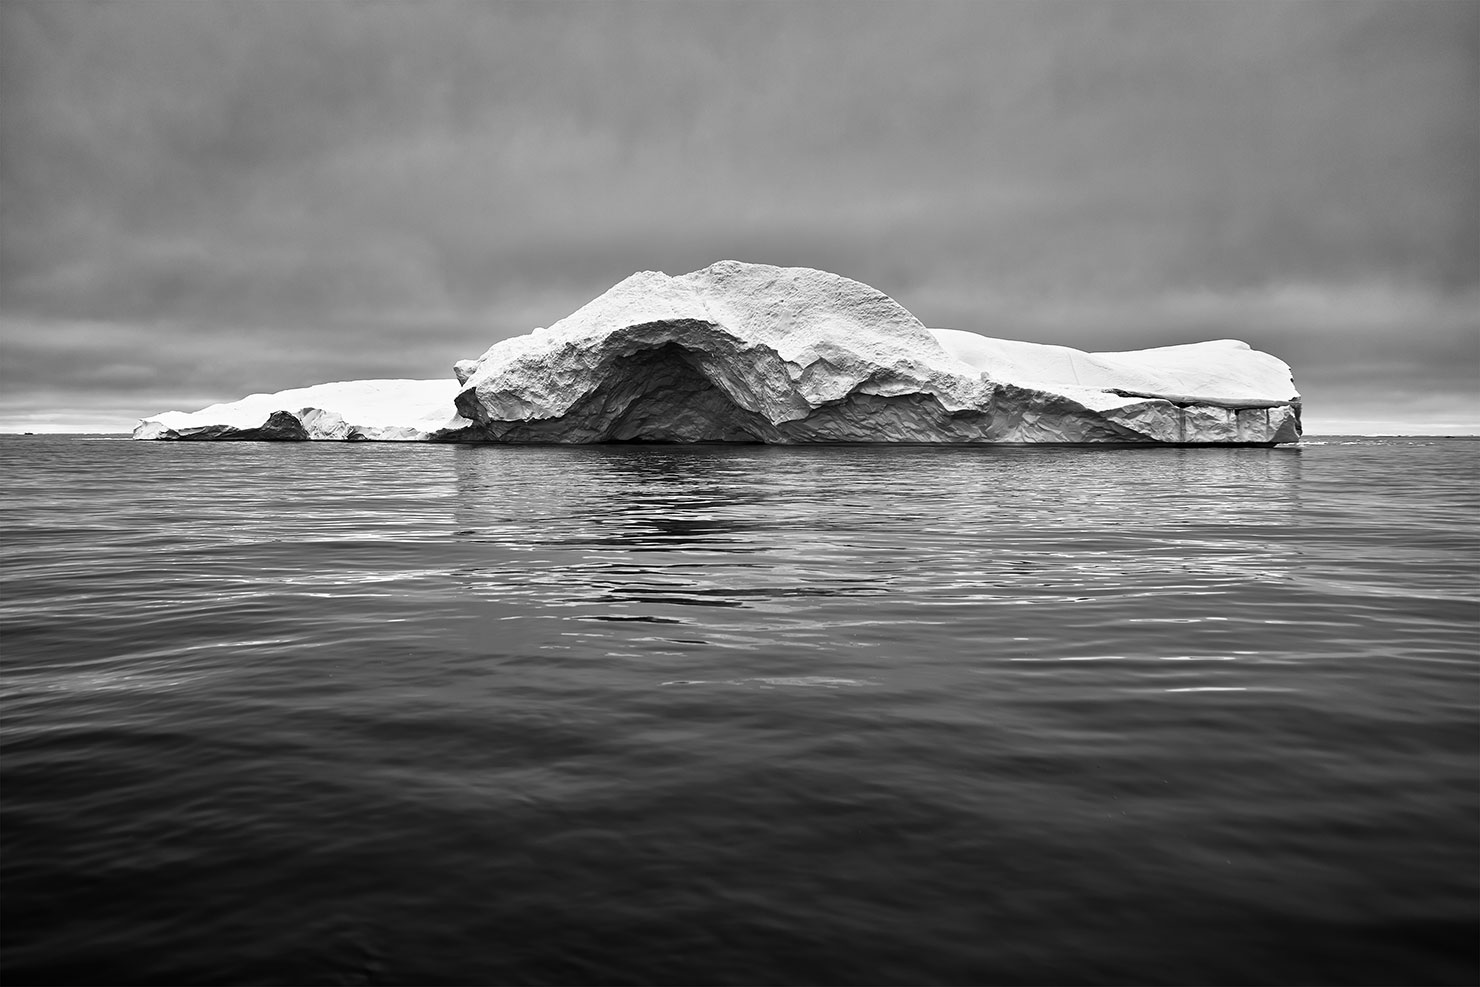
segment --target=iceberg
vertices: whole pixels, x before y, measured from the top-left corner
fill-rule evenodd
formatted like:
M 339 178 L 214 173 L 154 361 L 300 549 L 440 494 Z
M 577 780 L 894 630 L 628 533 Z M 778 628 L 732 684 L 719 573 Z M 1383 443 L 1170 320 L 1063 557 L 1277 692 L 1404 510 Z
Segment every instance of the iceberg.
M 477 359 L 457 362 L 454 381 L 364 381 L 322 385 L 249 398 L 187 414 L 173 411 L 141 422 L 136 438 L 399 440 L 524 443 L 666 442 L 861 443 L 1126 443 L 1271 445 L 1300 439 L 1300 400 L 1288 364 L 1233 339 L 1133 351 L 1092 353 L 1061 346 L 991 338 L 959 329 L 929 329 L 894 299 L 865 284 L 823 271 L 724 261 L 679 277 L 649 271 L 633 274 L 558 323 L 496 343 Z
M 471 424 L 459 417 L 452 403 L 459 387 L 454 379 L 436 380 L 367 380 L 329 383 L 275 392 L 254 394 L 235 402 L 217 404 L 192 413 L 173 411 L 143 419 L 132 435 L 137 439 L 297 441 L 312 440 L 364 441 L 428 441 L 457 433 Z

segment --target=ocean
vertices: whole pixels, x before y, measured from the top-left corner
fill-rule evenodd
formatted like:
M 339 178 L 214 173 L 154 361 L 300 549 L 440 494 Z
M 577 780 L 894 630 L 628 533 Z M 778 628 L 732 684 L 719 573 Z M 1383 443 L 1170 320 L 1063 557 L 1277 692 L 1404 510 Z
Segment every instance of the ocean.
M 118 438 L 5 437 L 0 442 L 0 969 L 6 983 L 398 984 L 1475 983 L 1480 974 L 1480 440 L 1331 438 L 1283 448 L 589 446 L 571 447 L 133 442 Z

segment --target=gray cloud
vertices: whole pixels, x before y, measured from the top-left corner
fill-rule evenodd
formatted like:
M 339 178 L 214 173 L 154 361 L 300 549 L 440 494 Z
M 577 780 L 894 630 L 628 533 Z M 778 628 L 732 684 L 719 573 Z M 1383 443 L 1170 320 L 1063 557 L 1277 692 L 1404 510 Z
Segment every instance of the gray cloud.
M 687 271 L 725 257 L 831 269 L 887 290 L 928 323 L 1107 350 L 1234 335 L 1292 362 L 1315 421 L 1394 414 L 1480 420 L 1475 394 L 1480 314 L 1480 6 L 1468 2 L 787 4 L 177 3 L 54 4 L 23 1 L 0 5 L 0 424 L 43 416 L 50 402 L 94 409 L 117 427 L 181 401 L 205 402 L 335 378 L 445 375 L 449 362 L 564 315 L 635 269 Z

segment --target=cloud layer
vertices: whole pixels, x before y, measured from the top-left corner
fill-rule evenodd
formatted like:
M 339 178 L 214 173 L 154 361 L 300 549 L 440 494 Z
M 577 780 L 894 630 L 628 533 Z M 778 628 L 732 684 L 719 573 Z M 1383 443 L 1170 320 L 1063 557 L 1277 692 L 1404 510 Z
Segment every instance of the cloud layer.
M 126 429 L 141 415 L 331 379 L 446 376 L 451 362 L 566 314 L 634 270 L 688 271 L 723 258 L 823 267 L 876 285 L 932 324 L 1104 350 L 1233 335 L 1293 364 L 1314 425 L 1377 420 L 1452 431 L 1480 424 L 1480 6 L 1468 2 L 835 4 L 158 3 L 62 4 L 19 1 L 0 5 L 0 428 L 49 422 Z

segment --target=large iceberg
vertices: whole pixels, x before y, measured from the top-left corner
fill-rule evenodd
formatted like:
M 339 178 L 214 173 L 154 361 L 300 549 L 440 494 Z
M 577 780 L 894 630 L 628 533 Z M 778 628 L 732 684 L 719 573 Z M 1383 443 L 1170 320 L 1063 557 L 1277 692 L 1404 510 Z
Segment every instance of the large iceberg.
M 253 397 L 188 415 L 174 412 L 145 420 L 134 434 L 140 438 L 385 439 L 585 443 L 614 441 L 816 443 L 823 442 L 1272 444 L 1299 440 L 1300 402 L 1288 365 L 1237 340 L 1224 340 L 1117 353 L 1088 353 L 1061 346 L 1002 340 L 954 329 L 929 329 L 890 297 L 864 284 L 826 272 L 725 261 L 675 279 L 659 272 L 636 273 L 551 327 L 500 341 L 478 358 L 457 363 L 455 381 L 376 381 L 340 383 Z

